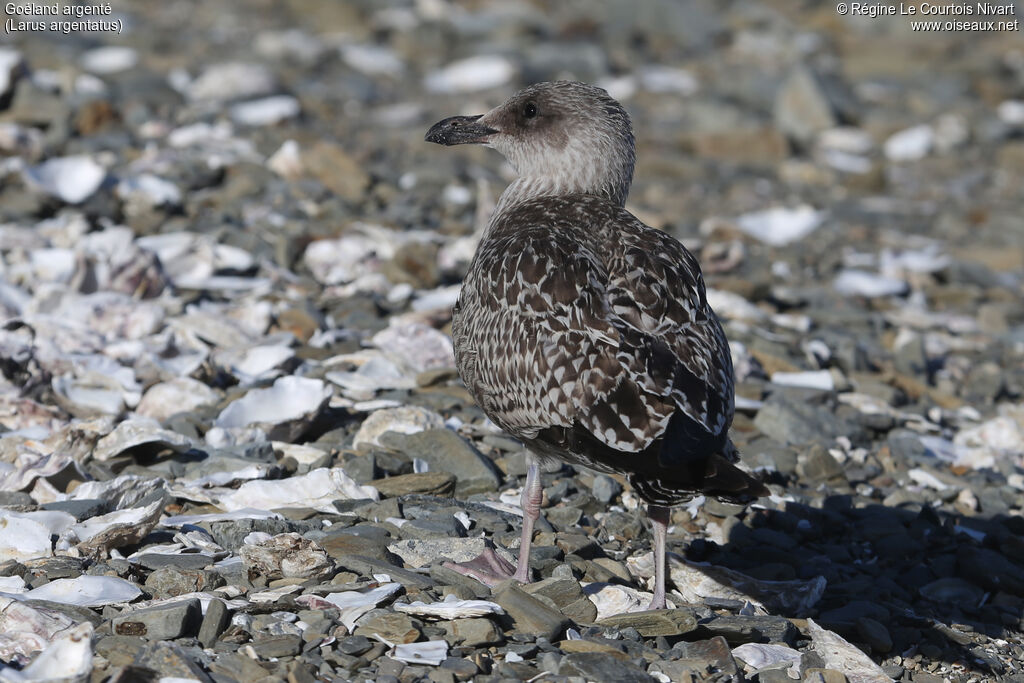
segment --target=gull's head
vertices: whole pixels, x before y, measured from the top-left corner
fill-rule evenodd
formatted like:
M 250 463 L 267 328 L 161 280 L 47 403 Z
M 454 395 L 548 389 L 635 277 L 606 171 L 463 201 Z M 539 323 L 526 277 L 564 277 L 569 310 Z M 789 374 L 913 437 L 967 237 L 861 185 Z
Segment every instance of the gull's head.
M 532 195 L 582 193 L 603 196 L 620 205 L 624 203 L 631 183 L 635 157 L 633 133 L 629 117 L 624 108 L 603 89 L 579 82 L 560 81 L 535 84 L 518 92 L 504 103 L 483 115 L 449 117 L 435 124 L 426 135 L 426 141 L 447 145 L 474 143 L 484 144 L 501 152 L 521 176 L 519 187 Z

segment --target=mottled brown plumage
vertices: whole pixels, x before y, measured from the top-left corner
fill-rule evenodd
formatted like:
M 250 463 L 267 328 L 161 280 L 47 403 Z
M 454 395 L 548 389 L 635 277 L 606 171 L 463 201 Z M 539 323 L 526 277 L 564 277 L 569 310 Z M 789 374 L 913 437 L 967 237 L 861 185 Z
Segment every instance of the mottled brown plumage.
M 697 491 L 734 496 L 749 486 L 750 478 L 740 473 L 730 479 L 732 453 L 727 434 L 733 412 L 733 374 L 728 345 L 719 323 L 707 302 L 699 267 L 691 254 L 676 240 L 643 224 L 626 210 L 602 198 L 585 194 L 530 199 L 497 216 L 477 250 L 453 318 L 453 338 L 460 375 L 487 416 L 539 453 L 601 470 L 627 473 L 639 494 L 650 503 L 673 506 Z
M 631 183 L 634 160 L 633 136 L 627 112 L 603 90 L 580 83 L 559 82 L 533 85 L 482 117 L 452 117 L 433 126 L 426 140 L 449 144 L 480 142 L 501 150 L 520 174 L 503 194 L 471 264 L 453 316 L 452 331 L 459 374 L 484 412 L 499 426 L 522 440 L 534 454 L 627 475 L 638 494 L 653 506 L 673 506 L 698 492 L 738 500 L 767 493 L 762 484 L 732 463 L 739 459 L 727 435 L 734 412 L 733 372 L 727 339 L 707 300 L 698 261 L 675 239 L 642 223 L 623 207 Z M 659 512 L 656 525 L 663 555 L 665 516 Z M 540 492 L 535 477 L 527 487 Z M 525 576 L 522 554 L 519 576 Z

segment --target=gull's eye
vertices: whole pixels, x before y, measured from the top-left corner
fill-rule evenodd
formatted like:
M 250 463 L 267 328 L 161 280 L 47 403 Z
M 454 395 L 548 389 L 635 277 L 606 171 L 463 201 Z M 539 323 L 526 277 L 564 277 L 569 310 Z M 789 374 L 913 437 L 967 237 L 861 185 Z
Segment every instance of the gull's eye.
M 538 111 L 537 105 L 533 101 L 525 103 L 523 110 L 523 116 L 528 119 L 533 118 L 537 115 Z

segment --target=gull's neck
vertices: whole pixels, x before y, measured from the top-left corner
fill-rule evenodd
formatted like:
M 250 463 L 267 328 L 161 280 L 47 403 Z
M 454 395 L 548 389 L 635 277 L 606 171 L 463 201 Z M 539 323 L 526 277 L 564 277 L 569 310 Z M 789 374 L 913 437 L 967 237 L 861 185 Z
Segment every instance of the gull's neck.
M 498 200 L 493 216 L 496 217 L 520 204 L 540 197 L 551 196 L 555 197 L 576 194 L 590 195 L 603 198 L 619 206 L 624 206 L 632 178 L 632 162 L 630 161 L 627 173 L 612 174 L 602 171 L 598 164 L 580 164 L 578 172 L 537 175 L 526 175 L 518 177 L 507 187 Z

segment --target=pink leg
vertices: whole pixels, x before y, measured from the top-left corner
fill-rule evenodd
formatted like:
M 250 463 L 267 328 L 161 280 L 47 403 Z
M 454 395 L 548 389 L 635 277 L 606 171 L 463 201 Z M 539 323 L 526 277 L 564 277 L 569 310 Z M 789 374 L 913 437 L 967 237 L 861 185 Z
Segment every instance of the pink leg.
M 653 598 L 648 608 L 652 610 L 666 608 L 665 580 L 666 572 L 666 537 L 667 529 L 670 519 L 670 508 L 653 505 L 648 505 L 648 514 L 651 520 L 654 539 L 655 581 L 655 586 Z
M 510 578 L 522 583 L 530 583 L 529 556 L 535 522 L 539 519 L 543 490 L 539 475 L 539 465 L 532 453 L 528 458 L 527 480 L 522 492 L 521 502 L 523 510 L 523 519 L 520 548 L 517 565 L 515 568 L 489 548 L 472 560 L 458 563 L 446 562 L 442 566 L 452 569 L 492 587 Z
M 540 506 L 542 501 L 543 491 L 539 475 L 539 466 L 535 457 L 531 455 L 527 457 L 529 464 L 526 483 L 522 491 L 521 504 L 524 513 L 519 554 L 517 568 L 514 578 L 521 583 L 530 583 L 529 557 L 534 525 L 540 514 Z

